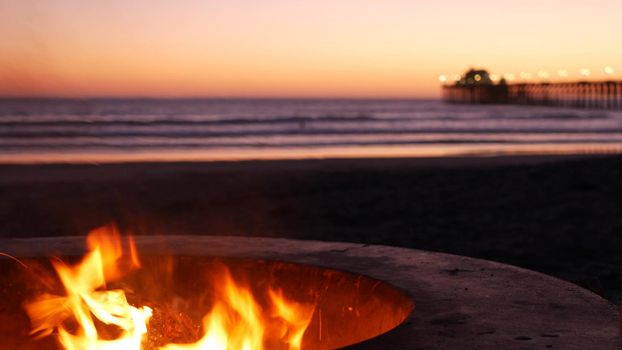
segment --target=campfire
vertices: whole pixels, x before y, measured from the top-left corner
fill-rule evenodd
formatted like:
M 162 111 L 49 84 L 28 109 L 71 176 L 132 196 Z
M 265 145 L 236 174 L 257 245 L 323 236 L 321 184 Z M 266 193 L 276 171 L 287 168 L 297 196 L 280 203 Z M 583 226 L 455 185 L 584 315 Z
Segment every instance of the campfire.
M 410 313 L 413 304 L 402 292 L 385 283 L 361 276 L 311 266 L 269 261 L 169 255 L 140 255 L 132 236 L 122 237 L 114 226 L 105 226 L 91 232 L 87 238 L 87 254 L 83 257 L 56 257 L 48 260 L 34 259 L 4 259 L 1 266 L 7 273 L 1 278 L 0 303 L 0 341 L 13 349 L 122 350 L 268 350 L 331 349 L 350 345 L 381 334 L 400 324 Z

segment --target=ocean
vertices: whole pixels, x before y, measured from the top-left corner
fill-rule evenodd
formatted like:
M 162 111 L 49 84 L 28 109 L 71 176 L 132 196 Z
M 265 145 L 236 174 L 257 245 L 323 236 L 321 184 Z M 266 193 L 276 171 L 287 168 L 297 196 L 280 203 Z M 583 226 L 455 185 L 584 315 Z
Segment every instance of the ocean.
M 288 99 L 4 99 L 0 101 L 0 162 L 77 162 L 208 160 L 352 157 L 368 157 L 520 154 L 525 153 L 609 153 L 622 151 L 622 112 L 527 106 L 485 105 L 451 105 L 438 100 Z

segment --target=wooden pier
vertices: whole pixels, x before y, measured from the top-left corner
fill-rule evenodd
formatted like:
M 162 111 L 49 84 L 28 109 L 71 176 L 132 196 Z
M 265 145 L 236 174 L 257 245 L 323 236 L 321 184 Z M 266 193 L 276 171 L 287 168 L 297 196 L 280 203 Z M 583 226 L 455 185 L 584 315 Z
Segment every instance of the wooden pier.
M 579 82 L 537 83 L 526 83 L 487 85 L 479 85 L 475 84 L 469 85 L 444 85 L 442 89 L 443 100 L 450 103 L 483 104 L 506 104 L 529 105 L 557 106 L 562 107 L 594 109 L 622 109 L 622 81 L 609 81 L 593 82 L 581 81 Z

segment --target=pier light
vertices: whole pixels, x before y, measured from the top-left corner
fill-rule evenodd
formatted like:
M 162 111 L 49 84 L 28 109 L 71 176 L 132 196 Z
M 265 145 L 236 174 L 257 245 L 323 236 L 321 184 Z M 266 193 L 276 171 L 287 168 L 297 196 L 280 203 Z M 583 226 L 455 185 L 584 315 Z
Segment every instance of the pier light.
M 549 73 L 545 71 L 540 71 L 537 73 L 539 78 L 544 79 L 548 79 L 549 77 Z
M 516 78 L 515 74 L 511 73 L 506 73 L 502 76 L 508 81 L 514 81 Z
M 491 82 L 492 80 L 495 84 L 496 83 L 500 81 L 500 79 L 499 75 L 495 74 L 491 74 L 490 76 Z
M 482 78 L 480 74 L 476 74 L 474 77 L 475 81 L 478 82 L 482 80 Z
M 604 70 L 605 74 L 610 75 L 611 75 L 615 74 L 615 70 L 610 66 L 608 66 L 604 68 Z
M 580 68 L 580 74 L 585 77 L 587 77 L 591 75 L 591 71 L 590 70 L 586 68 L 582 68 L 581 70 Z
M 452 81 L 459 82 L 461 80 L 461 76 L 459 75 L 453 75 L 452 79 L 454 80 Z
M 558 70 L 557 74 L 558 74 L 559 77 L 565 78 L 569 76 L 569 72 L 566 70 Z
M 520 75 L 521 79 L 526 80 L 531 80 L 532 77 L 531 73 L 523 72 L 521 72 Z
M 441 75 L 439 76 L 439 80 L 441 83 L 445 83 L 447 81 L 447 77 L 445 75 Z

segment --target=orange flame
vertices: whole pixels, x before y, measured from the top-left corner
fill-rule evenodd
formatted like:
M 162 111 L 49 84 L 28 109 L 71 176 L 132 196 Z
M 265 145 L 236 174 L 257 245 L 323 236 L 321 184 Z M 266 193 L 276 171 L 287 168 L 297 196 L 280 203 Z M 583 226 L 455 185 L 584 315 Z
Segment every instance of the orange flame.
M 32 322 L 32 334 L 42 337 L 57 333 L 58 341 L 65 350 L 141 350 L 148 331 L 148 324 L 153 311 L 147 306 L 136 307 L 129 304 L 124 291 L 119 289 L 105 290 L 106 282 L 118 280 L 130 269 L 140 268 L 140 264 L 133 238 L 129 238 L 129 263 L 123 259 L 123 246 L 118 230 L 112 225 L 92 230 L 87 239 L 88 253 L 79 264 L 70 266 L 58 261 L 51 261 L 67 294 L 62 296 L 45 294 L 24 306 Z M 263 310 L 249 289 L 235 282 L 229 272 L 225 270 L 215 288 L 219 299 L 214 302 L 212 309 L 203 319 L 204 336 L 194 344 L 170 344 L 160 347 L 159 350 L 265 350 L 267 344 L 277 343 L 290 350 L 300 350 L 304 334 L 314 313 L 315 305 L 297 303 L 286 299 L 280 290 L 267 290 L 271 304 L 270 311 Z M 114 326 L 121 331 L 115 339 L 101 339 L 96 323 Z

